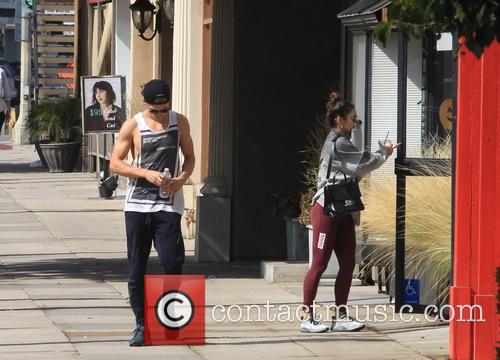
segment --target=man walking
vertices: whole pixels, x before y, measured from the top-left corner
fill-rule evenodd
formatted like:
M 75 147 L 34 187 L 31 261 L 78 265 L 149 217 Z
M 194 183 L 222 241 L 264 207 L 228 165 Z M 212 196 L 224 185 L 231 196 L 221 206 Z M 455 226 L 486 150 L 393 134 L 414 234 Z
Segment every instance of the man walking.
M 142 346 L 144 342 L 144 277 L 152 244 L 153 242 L 165 274 L 181 275 L 184 261 L 184 247 L 181 231 L 181 217 L 184 207 L 182 188 L 194 169 L 195 159 L 189 123 L 185 116 L 170 110 L 170 88 L 163 80 L 151 80 L 143 87 L 142 94 L 144 98 L 145 110 L 137 114 L 122 125 L 118 138 L 113 150 L 110 163 L 110 170 L 115 173 L 130 178 L 124 209 L 125 213 L 129 275 L 128 285 L 130 304 L 136 318 L 137 325 L 132 338 L 129 342 L 130 346 Z M 133 160 L 132 166 L 123 161 L 131 150 Z M 184 161 L 181 168 L 179 157 L 179 150 L 183 153 Z M 165 176 L 166 168 L 172 177 Z

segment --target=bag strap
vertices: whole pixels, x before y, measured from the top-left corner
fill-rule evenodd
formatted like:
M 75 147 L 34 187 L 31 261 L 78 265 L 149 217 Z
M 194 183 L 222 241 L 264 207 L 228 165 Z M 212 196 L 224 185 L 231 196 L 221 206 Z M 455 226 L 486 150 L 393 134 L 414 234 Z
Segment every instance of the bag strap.
M 332 149 L 331 149 L 328 163 L 328 167 L 326 177 L 327 181 L 328 180 L 330 179 L 331 169 L 332 164 L 333 160 L 334 153 L 336 152 L 336 142 L 341 135 L 337 133 L 336 134 L 332 140 L 333 144 Z

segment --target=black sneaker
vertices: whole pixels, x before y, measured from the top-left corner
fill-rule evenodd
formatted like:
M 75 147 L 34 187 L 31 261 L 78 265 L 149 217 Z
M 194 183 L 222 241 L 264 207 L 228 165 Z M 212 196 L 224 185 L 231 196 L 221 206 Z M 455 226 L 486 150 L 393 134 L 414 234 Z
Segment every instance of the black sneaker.
M 131 340 L 129 342 L 129 346 L 134 347 L 139 346 L 143 346 L 144 344 L 144 325 L 140 324 L 139 324 L 133 332 L 133 336 Z

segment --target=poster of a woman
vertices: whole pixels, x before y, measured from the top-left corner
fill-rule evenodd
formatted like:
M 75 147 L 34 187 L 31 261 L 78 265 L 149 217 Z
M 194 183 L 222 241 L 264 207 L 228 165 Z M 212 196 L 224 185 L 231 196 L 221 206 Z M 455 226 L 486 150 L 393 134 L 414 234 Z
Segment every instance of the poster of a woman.
M 86 77 L 82 78 L 82 88 L 84 95 L 83 99 L 84 103 L 83 123 L 84 133 L 113 132 L 118 132 L 122 124 L 126 119 L 126 113 L 124 97 L 125 83 L 125 78 L 120 75 L 115 77 Z

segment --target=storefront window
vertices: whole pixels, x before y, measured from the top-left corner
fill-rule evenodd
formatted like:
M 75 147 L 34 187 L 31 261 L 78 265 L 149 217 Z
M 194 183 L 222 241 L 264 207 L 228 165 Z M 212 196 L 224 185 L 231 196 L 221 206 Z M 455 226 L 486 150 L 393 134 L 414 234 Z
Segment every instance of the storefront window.
M 450 134 L 452 127 L 454 90 L 456 77 L 454 75 L 455 67 L 452 46 L 452 38 L 450 34 L 444 34 L 440 40 L 437 40 L 435 36 L 431 35 L 427 37 L 423 40 L 425 50 L 423 54 L 424 68 L 424 87 L 423 91 L 424 99 L 422 131 L 424 157 L 431 157 L 426 155 L 431 155 L 433 146 L 437 144 L 443 144 L 451 143 L 450 138 Z M 448 158 L 451 153 L 451 146 L 449 151 Z
M 420 157 L 422 154 L 422 125 L 423 115 L 422 111 L 423 95 L 422 86 L 423 88 L 422 45 L 422 39 L 409 39 L 407 47 L 407 73 L 406 96 L 406 154 L 410 157 Z
M 366 59 L 366 48 L 367 36 L 365 32 L 354 33 L 352 37 L 352 100 L 356 106 L 358 117 L 362 119 L 364 132 L 366 132 L 365 105 Z M 362 138 L 360 144 L 354 144 L 360 148 L 364 148 L 364 138 Z
M 397 139 L 397 110 L 398 88 L 398 47 L 397 36 L 392 36 L 385 47 L 377 41 L 373 41 L 372 47 L 371 66 L 371 90 L 369 96 L 371 111 L 371 135 L 370 144 L 372 151 L 379 150 L 378 140 L 386 140 L 395 143 Z M 392 178 L 394 175 L 394 157 L 390 157 L 382 167 L 372 174 L 372 178 Z

